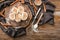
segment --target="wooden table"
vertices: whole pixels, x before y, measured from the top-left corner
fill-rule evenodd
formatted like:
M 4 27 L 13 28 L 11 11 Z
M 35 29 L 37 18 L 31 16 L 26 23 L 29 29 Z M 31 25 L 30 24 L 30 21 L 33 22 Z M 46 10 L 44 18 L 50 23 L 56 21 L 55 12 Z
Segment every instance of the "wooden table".
M 60 11 L 60 0 L 48 0 L 51 1 L 56 7 L 56 11 Z
M 35 33 L 31 31 L 31 30 L 30 28 L 27 32 L 27 35 L 20 37 L 16 38 L 12 38 L 10 37 L 0 30 L 0 40 L 60 40 L 60 16 L 55 16 L 55 25 L 54 26 L 46 24 L 42 26 L 39 27 L 40 32 L 39 33 Z M 60 5 L 60 0 L 50 0 L 52 3 L 56 5 L 56 11 L 59 11 L 60 10 L 60 6 L 59 3 Z

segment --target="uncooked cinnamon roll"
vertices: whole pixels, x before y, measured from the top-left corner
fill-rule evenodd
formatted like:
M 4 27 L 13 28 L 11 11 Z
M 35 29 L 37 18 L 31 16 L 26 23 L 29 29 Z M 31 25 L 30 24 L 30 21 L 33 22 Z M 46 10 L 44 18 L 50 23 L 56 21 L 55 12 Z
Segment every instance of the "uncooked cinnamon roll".
M 22 15 L 22 20 L 26 20 L 28 17 L 28 13 L 27 12 L 23 12 Z
M 11 7 L 13 8 L 9 11 L 16 14 L 18 13 L 18 11 L 16 7 Z
M 10 13 L 9 16 L 10 21 L 11 20 L 15 20 L 15 14 L 14 13 Z
M 21 16 L 20 14 L 16 14 L 15 16 L 15 20 L 16 22 L 20 22 L 22 17 Z
M 23 6 L 19 6 L 17 11 L 21 13 L 24 12 L 24 7 Z

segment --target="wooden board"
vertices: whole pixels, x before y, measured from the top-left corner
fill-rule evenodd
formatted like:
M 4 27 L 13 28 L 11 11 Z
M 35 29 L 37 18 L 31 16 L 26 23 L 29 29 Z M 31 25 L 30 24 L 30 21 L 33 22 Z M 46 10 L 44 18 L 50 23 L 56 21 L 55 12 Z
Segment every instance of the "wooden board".
M 60 0 L 48 0 L 51 2 L 56 6 L 56 11 L 60 11 Z

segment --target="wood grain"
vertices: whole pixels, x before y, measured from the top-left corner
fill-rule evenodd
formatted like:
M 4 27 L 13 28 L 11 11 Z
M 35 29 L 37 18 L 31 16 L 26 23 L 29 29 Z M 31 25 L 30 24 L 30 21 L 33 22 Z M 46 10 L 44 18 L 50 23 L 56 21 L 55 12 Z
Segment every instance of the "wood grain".
M 60 40 L 60 16 L 57 15 L 57 16 L 55 15 L 55 18 L 54 18 L 55 19 L 55 25 L 52 26 L 53 25 L 45 24 L 45 25 L 39 27 L 40 32 L 38 33 L 33 32 L 31 29 L 27 30 L 27 35 L 21 37 L 18 37 L 18 38 L 12 38 L 7 35 L 4 32 L 2 32 L 2 30 L 0 30 L 0 40 Z M 56 11 L 59 11 L 60 10 L 60 0 L 50 0 L 52 3 L 56 5 Z M 56 13 L 57 14 L 57 13 Z
M 51 2 L 56 6 L 56 11 L 60 11 L 60 0 L 48 0 Z

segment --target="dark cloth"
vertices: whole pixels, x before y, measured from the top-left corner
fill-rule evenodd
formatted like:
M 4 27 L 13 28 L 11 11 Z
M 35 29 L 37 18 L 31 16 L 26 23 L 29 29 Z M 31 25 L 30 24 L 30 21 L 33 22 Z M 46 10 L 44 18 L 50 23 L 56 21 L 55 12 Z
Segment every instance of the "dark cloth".
M 8 6 L 13 2 L 16 0 L 6 0 L 0 3 L 0 11 L 4 9 L 4 8 Z
M 46 5 L 46 13 L 45 11 L 44 15 L 39 23 L 39 25 L 44 25 L 42 24 L 48 23 L 52 25 L 54 24 L 54 17 L 55 5 L 54 6 L 51 2 L 47 2 Z

